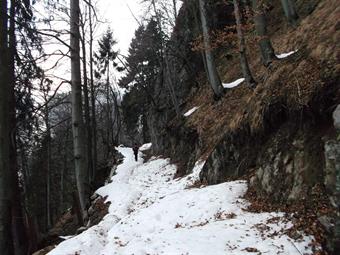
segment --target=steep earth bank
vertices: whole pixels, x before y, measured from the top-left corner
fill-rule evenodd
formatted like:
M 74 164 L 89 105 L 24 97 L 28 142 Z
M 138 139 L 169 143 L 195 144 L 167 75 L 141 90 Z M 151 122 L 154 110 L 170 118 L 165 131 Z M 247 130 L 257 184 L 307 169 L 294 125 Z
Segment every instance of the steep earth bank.
M 336 1 L 297 1 L 300 15 L 300 21 L 297 27 L 289 27 L 283 17 L 279 2 L 274 0 L 268 16 L 271 24 L 270 31 L 276 54 L 293 51 L 297 51 L 288 57 L 275 61 L 268 69 L 262 66 L 256 47 L 250 43 L 249 58 L 252 71 L 258 83 L 256 90 L 251 90 L 243 84 L 226 92 L 224 97 L 218 102 L 212 101 L 212 94 L 202 71 L 203 65 L 197 65 L 193 74 L 178 68 L 179 80 L 175 89 L 183 113 L 195 106 L 200 108 L 188 117 L 176 116 L 165 90 L 164 95 L 164 108 L 158 111 L 149 110 L 148 119 L 151 140 L 154 145 L 154 153 L 169 155 L 180 166 L 178 176 L 188 173 L 197 159 L 201 158 L 207 161 L 200 176 L 202 183 L 215 184 L 245 176 L 249 177 L 251 191 L 257 196 L 274 204 L 289 206 L 311 199 L 317 190 L 327 197 L 335 193 L 336 172 L 338 165 L 334 164 L 334 156 L 337 160 L 340 155 L 335 153 L 334 144 L 337 138 L 331 115 L 339 102 L 339 57 L 340 25 L 338 19 L 340 12 Z M 217 55 L 217 61 L 223 82 L 230 82 L 241 77 L 237 53 L 220 49 Z M 182 44 L 188 46 L 192 37 L 186 37 L 185 32 L 193 26 L 185 18 L 189 17 L 190 5 L 182 10 L 182 18 L 178 22 L 178 33 Z M 212 18 L 214 26 L 231 23 L 232 16 L 227 5 L 225 15 L 217 15 Z M 333 220 L 329 209 L 325 214 L 316 210 L 314 217 L 320 219 L 326 214 L 329 223 Z M 198 59 L 197 53 L 187 52 L 191 59 Z M 327 228 L 329 224 L 320 220 Z M 192 81 L 197 80 L 198 87 Z M 176 67 L 183 66 L 176 62 Z M 326 200 L 327 208 L 331 207 Z

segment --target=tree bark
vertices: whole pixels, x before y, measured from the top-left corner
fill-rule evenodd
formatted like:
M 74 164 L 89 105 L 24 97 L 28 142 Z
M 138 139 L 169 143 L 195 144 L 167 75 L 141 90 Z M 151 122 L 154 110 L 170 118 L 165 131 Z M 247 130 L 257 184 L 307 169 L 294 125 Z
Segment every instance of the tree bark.
M 251 73 L 248 62 L 246 54 L 246 48 L 244 35 L 242 29 L 241 17 L 240 13 L 239 4 L 238 0 L 233 0 L 234 6 L 234 13 L 236 21 L 237 26 L 237 31 L 239 42 L 239 53 L 241 66 L 242 72 L 246 82 L 249 87 L 253 87 L 257 85 Z
M 81 207 L 80 199 L 78 195 L 80 194 L 75 191 L 72 193 L 73 201 L 73 213 L 75 213 L 77 217 L 78 224 L 79 226 L 83 226 L 84 224 L 84 219 Z
M 51 172 L 51 135 L 49 119 L 49 113 L 48 104 L 46 104 L 45 111 L 45 123 L 47 131 L 46 136 L 47 157 L 46 178 L 46 204 L 47 222 L 47 226 L 48 230 L 52 225 L 50 200 L 51 194 L 50 176 Z M 47 100 L 47 97 L 44 98 Z
M 92 158 L 92 133 L 90 117 L 89 95 L 88 88 L 87 67 L 86 45 L 85 34 L 85 25 L 83 20 L 82 29 L 82 51 L 83 59 L 82 57 L 83 65 L 83 78 L 84 82 L 83 86 L 84 90 L 83 89 L 84 95 L 84 102 L 86 133 L 87 137 L 86 142 L 87 140 L 87 153 L 88 171 L 88 183 L 91 184 L 92 182 L 93 171 Z
M 80 62 L 80 48 L 79 17 L 80 13 L 79 4 L 79 0 L 70 0 L 70 26 L 71 36 L 70 40 L 71 56 L 71 73 L 72 95 L 72 129 L 73 133 L 74 155 L 76 179 L 80 203 L 80 208 L 83 216 L 85 219 L 85 207 L 87 196 L 88 183 L 87 182 L 87 165 L 85 153 L 85 133 L 83 120 L 82 103 L 81 77 Z
M 204 50 L 205 56 L 207 69 L 207 73 L 208 79 L 212 88 L 216 99 L 222 98 L 223 94 L 223 89 L 221 81 L 215 65 L 215 63 L 211 47 L 211 43 L 210 39 L 209 30 L 207 22 L 207 14 L 206 12 L 204 0 L 199 0 L 199 7 L 201 19 L 201 23 L 203 34 L 204 48 L 206 49 Z
M 14 254 L 14 252 L 11 231 L 11 221 L 12 223 L 11 215 L 11 178 L 9 162 L 10 158 L 9 152 L 10 150 L 9 116 L 9 79 L 8 56 L 8 27 L 7 4 L 7 0 L 0 0 L 0 250 L 2 255 L 9 255 Z
M 181 116 L 178 100 L 176 94 L 174 90 L 173 77 L 170 66 L 169 65 L 168 55 L 166 55 L 164 56 L 165 68 L 165 76 L 167 77 L 167 81 L 166 79 L 165 82 L 168 86 L 169 91 L 176 113 L 178 117 Z
M 8 57 L 9 65 L 9 99 L 10 139 L 10 162 L 11 184 L 12 190 L 11 194 L 12 208 L 12 234 L 13 238 L 14 250 L 16 255 L 23 255 L 27 254 L 28 244 L 28 238 L 26 235 L 26 228 L 23 216 L 24 212 L 22 206 L 21 192 L 19 187 L 19 183 L 17 157 L 17 151 L 16 112 L 15 83 L 15 65 L 16 47 L 15 24 L 15 17 L 16 13 L 17 1 L 15 0 L 11 0 L 10 12 L 9 29 L 9 59 Z
M 269 37 L 267 31 L 267 27 L 265 15 L 262 8 L 261 3 L 260 4 L 258 0 L 252 0 L 252 3 L 254 15 L 254 19 L 255 27 L 257 35 L 259 38 L 259 45 L 261 53 L 262 59 L 262 61 L 265 66 L 269 66 L 276 58 L 276 56 Z
M 63 212 L 64 208 L 64 176 L 67 170 L 67 162 L 68 158 L 67 147 L 66 145 L 68 140 L 69 133 L 67 131 L 66 134 L 64 141 L 63 150 L 63 166 L 61 167 L 60 180 L 60 204 L 62 212 Z
M 107 59 L 107 73 L 105 89 L 107 90 L 105 91 L 106 97 L 106 143 L 107 146 L 106 151 L 106 159 L 109 159 L 111 152 L 113 144 L 113 132 L 112 117 L 112 113 L 110 103 L 110 61 L 111 60 Z
M 116 134 L 114 138 L 114 142 L 116 146 L 117 145 L 119 144 L 119 139 L 121 127 L 121 121 L 119 108 L 118 103 L 117 96 L 113 90 L 112 91 L 114 101 L 115 117 L 116 128 L 117 128 Z
M 177 4 L 176 0 L 173 0 L 173 5 L 174 15 L 175 21 L 176 23 L 177 15 Z
M 295 1 L 293 0 L 281 0 L 281 3 L 286 17 L 288 21 L 291 25 L 295 26 L 297 25 L 297 21 L 299 17 L 298 16 L 296 9 Z
M 97 164 L 97 136 L 96 115 L 95 95 L 94 80 L 93 59 L 93 33 L 92 12 L 92 0 L 89 0 L 89 18 L 90 40 L 89 42 L 90 50 L 89 54 L 90 58 L 90 79 L 91 101 L 91 107 L 92 115 L 91 113 L 92 134 L 92 165 L 93 173 L 92 171 L 91 180 L 93 181 L 95 180 L 95 176 Z

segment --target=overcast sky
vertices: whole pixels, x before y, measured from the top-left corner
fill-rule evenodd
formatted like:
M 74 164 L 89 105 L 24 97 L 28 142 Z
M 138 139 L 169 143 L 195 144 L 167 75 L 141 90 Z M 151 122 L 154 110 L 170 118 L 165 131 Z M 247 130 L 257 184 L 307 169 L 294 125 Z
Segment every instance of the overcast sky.
M 97 13 L 99 20 L 103 22 L 99 24 L 95 31 L 94 44 L 94 50 L 97 51 L 98 41 L 109 26 L 110 26 L 113 32 L 115 40 L 118 42 L 116 46 L 115 50 L 119 50 L 122 54 L 126 55 L 132 38 L 136 29 L 137 29 L 138 25 L 131 12 L 140 20 L 142 9 L 141 0 L 92 0 L 93 4 L 96 5 Z M 70 70 L 69 59 L 65 58 L 56 65 L 55 64 L 59 56 L 51 57 L 47 60 L 39 64 L 46 70 L 46 76 L 55 81 L 54 85 L 56 88 L 62 79 L 70 79 Z M 58 43 L 44 45 L 45 52 L 49 54 L 59 49 L 67 52 L 66 48 Z M 39 13 L 40 17 L 48 17 L 48 13 L 44 11 L 43 7 L 39 5 L 35 6 L 35 8 Z M 65 25 L 67 30 L 69 25 L 67 22 L 62 24 L 54 23 L 56 29 L 60 28 L 63 29 Z M 70 86 L 67 84 L 63 84 L 60 90 L 65 92 L 70 90 Z M 117 73 L 114 76 L 117 80 L 121 74 Z M 68 36 L 66 36 L 64 40 L 68 40 Z M 51 70 L 50 68 L 54 66 Z
M 128 5 L 134 14 L 139 20 L 142 12 L 142 7 L 139 0 L 98 0 L 98 9 L 101 15 L 108 23 L 112 29 L 114 34 L 115 39 L 118 41 L 118 47 L 124 55 L 126 53 L 134 33 L 138 26 L 138 24 L 134 18 L 129 10 Z M 106 26 L 103 24 L 102 26 L 105 31 Z
M 92 0 L 92 3 L 96 6 L 98 18 L 101 22 L 96 29 L 94 40 L 94 51 L 96 51 L 98 46 L 98 41 L 103 35 L 103 34 L 109 26 L 113 30 L 114 39 L 118 42 L 115 50 L 119 50 L 121 54 L 126 56 L 131 41 L 138 26 L 138 22 L 136 21 L 135 17 L 140 21 L 144 19 L 143 12 L 145 15 L 145 4 L 141 4 L 142 0 Z M 53 56 L 41 64 L 46 71 L 46 76 L 55 81 L 55 87 L 60 83 L 59 81 L 64 79 L 69 80 L 70 78 L 70 70 L 69 59 L 65 58 L 56 65 L 55 66 L 56 60 L 60 57 L 53 57 Z M 57 48 L 67 53 L 67 48 L 61 45 L 58 41 L 57 43 L 44 46 L 44 48 L 47 53 L 53 53 Z M 59 26 L 62 29 L 68 29 L 68 17 L 66 16 L 63 18 L 65 19 L 64 23 L 54 23 L 57 30 Z M 36 10 L 40 11 L 39 15 L 48 18 L 48 13 L 41 5 L 37 5 Z M 69 91 L 71 87 L 67 84 L 63 84 L 59 91 Z M 112 77 L 116 82 L 122 74 L 117 72 L 114 72 Z M 178 9 L 180 6 L 180 1 L 178 0 Z M 65 40 L 68 40 L 68 35 L 66 35 Z

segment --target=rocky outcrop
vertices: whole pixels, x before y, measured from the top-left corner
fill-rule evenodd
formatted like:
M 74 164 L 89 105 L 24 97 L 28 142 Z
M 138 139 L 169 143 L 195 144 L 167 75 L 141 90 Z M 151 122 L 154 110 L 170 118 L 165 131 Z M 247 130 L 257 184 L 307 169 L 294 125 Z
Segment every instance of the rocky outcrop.
M 210 152 L 208 158 L 201 174 L 201 180 L 213 184 L 222 182 L 229 178 L 237 178 L 244 175 L 250 176 L 250 187 L 257 191 L 257 195 L 269 197 L 273 202 L 291 203 L 297 200 L 307 199 L 316 185 L 321 185 L 328 190 L 334 190 L 335 182 L 334 158 L 337 153 L 337 143 L 334 139 L 337 122 L 333 125 L 332 114 L 335 107 L 339 102 L 339 69 L 338 58 L 333 52 L 338 52 L 338 48 L 334 42 L 339 35 L 339 23 L 335 17 L 339 15 L 335 2 L 315 1 L 308 3 L 298 1 L 299 10 L 304 7 L 310 10 L 302 13 L 301 24 L 285 36 L 281 35 L 272 40 L 276 49 L 280 45 L 274 43 L 278 40 L 291 48 L 299 46 L 300 50 L 289 58 L 272 63 L 270 68 L 265 70 L 256 65 L 252 67 L 258 82 L 257 88 L 249 92 L 243 92 L 241 88 L 234 88 L 232 92 L 227 92 L 225 97 L 230 101 L 234 99 L 227 94 L 233 94 L 237 101 L 230 104 L 222 99 L 222 104 L 214 109 L 205 107 L 211 111 L 225 110 L 231 109 L 232 115 L 220 120 L 217 124 L 223 121 L 222 138 L 218 137 L 216 144 Z M 282 19 L 271 17 L 273 26 L 283 27 Z M 272 14 L 280 11 L 279 4 L 272 7 Z M 333 116 L 340 115 L 337 109 Z M 320 27 L 321 23 L 326 25 Z
M 319 133 L 319 128 L 306 121 L 302 130 L 293 122 L 287 122 L 275 131 L 269 132 L 267 136 L 252 134 L 248 131 L 242 130 L 228 134 L 225 137 L 216 147 L 210 155 L 200 175 L 201 181 L 211 184 L 215 184 L 225 181 L 230 178 L 238 178 L 245 175 L 254 173 L 250 181 L 251 187 L 256 189 L 258 193 L 270 197 L 276 202 L 289 201 L 306 198 L 311 188 L 323 179 L 325 164 L 323 150 L 324 152 L 323 133 Z
M 45 255 L 47 254 L 55 248 L 55 245 L 50 245 L 52 246 L 49 246 L 32 254 L 33 255 Z
M 58 221 L 55 225 L 42 240 L 39 246 L 45 248 L 33 254 L 42 255 L 46 254 L 50 251 L 58 244 L 64 240 L 63 237 L 68 236 L 72 236 L 80 233 L 86 230 L 86 229 L 99 223 L 108 212 L 109 204 L 105 203 L 105 199 L 95 194 L 91 198 L 91 205 L 88 210 L 88 223 L 86 227 L 79 227 L 76 215 L 71 211 L 73 210 L 68 210 Z
M 322 136 L 317 132 L 318 128 L 305 128 L 296 132 L 296 125 L 289 124 L 284 126 L 264 144 L 264 149 L 260 151 L 257 158 L 255 175 L 251 178 L 250 183 L 251 187 L 255 188 L 259 193 L 272 198 L 272 200 L 277 202 L 303 200 L 308 198 L 308 195 L 312 188 L 321 181 L 323 177 L 324 161 Z
M 324 182 L 327 189 L 330 195 L 331 202 L 335 209 L 336 213 L 336 218 L 332 220 L 333 224 L 320 220 L 321 224 L 323 224 L 328 233 L 329 237 L 327 241 L 327 245 L 329 250 L 335 253 L 340 250 L 340 106 L 339 104 L 333 114 L 334 127 L 336 128 L 336 133 L 334 139 L 328 140 L 325 144 L 325 160 L 326 164 L 325 169 L 325 178 Z
M 226 135 L 224 139 L 217 145 L 208 158 L 200 174 L 200 178 L 203 183 L 214 184 L 223 182 L 230 178 L 237 178 L 241 176 L 250 168 L 254 165 L 256 161 L 257 151 L 259 144 L 255 137 L 251 136 L 249 129 L 243 129 L 236 132 L 232 132 Z

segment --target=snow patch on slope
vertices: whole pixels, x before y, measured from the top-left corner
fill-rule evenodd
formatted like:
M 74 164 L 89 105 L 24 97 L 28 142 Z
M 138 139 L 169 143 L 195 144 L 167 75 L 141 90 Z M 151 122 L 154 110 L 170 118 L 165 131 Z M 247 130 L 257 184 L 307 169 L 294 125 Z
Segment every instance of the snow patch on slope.
M 198 107 L 193 107 L 193 108 L 189 110 L 185 113 L 184 114 L 185 117 L 188 117 L 192 114 L 198 109 L 200 108 Z
M 138 149 L 141 151 L 149 150 L 152 146 L 152 143 L 148 143 L 143 145 Z
M 243 181 L 228 182 L 217 185 L 198 188 L 192 188 L 194 183 L 199 179 L 199 174 L 205 162 L 197 162 L 191 174 L 183 178 L 173 179 L 177 168 L 167 159 L 153 157 L 144 164 L 141 157 L 135 163 L 132 148 L 119 147 L 118 149 L 125 157 L 123 162 L 117 169 L 117 174 L 113 176 L 111 183 L 99 189 L 97 193 L 103 196 L 107 196 L 107 201 L 111 202 L 109 213 L 99 224 L 72 238 L 61 243 L 48 255 L 68 255 L 72 254 L 87 255 L 125 255 L 165 254 L 176 255 L 184 254 L 201 255 L 248 254 L 247 248 L 255 248 L 263 254 L 311 254 L 314 254 L 308 245 L 313 239 L 307 236 L 298 242 L 289 238 L 283 231 L 293 226 L 290 222 L 285 222 L 283 213 L 251 213 L 244 210 L 249 204 L 242 197 L 247 189 L 247 183 Z M 279 220 L 267 222 L 275 217 Z
M 241 83 L 245 81 L 245 78 L 242 78 L 238 79 L 230 83 L 224 83 L 222 84 L 224 88 L 232 88 L 236 87 L 241 84 Z
M 276 55 L 277 58 L 282 59 L 288 57 L 293 54 L 297 52 L 299 50 L 294 50 L 296 51 L 287 52 L 289 53 L 284 53 Z

